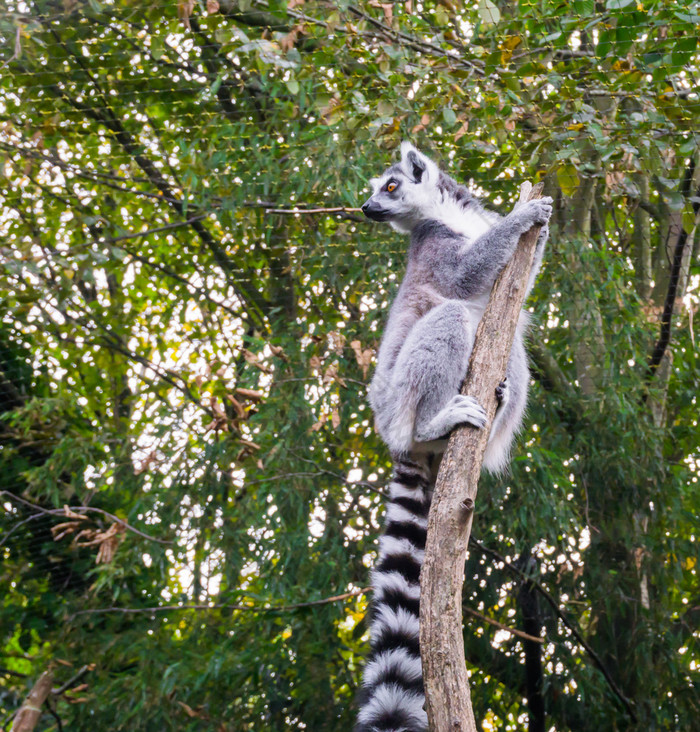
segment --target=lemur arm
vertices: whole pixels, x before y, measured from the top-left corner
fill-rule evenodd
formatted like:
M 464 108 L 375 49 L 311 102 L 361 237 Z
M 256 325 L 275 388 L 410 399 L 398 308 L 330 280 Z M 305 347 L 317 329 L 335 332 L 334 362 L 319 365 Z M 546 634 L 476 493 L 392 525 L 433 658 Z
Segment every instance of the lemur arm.
M 531 201 L 517 208 L 507 216 L 499 220 L 495 226 L 466 247 L 458 267 L 456 286 L 462 298 L 466 298 L 489 291 L 497 275 L 508 261 L 517 247 L 520 236 L 537 223 L 547 223 L 546 211 L 551 211 L 551 199 L 543 198 Z M 539 256 L 535 262 L 541 262 L 541 253 L 547 232 L 538 242 Z

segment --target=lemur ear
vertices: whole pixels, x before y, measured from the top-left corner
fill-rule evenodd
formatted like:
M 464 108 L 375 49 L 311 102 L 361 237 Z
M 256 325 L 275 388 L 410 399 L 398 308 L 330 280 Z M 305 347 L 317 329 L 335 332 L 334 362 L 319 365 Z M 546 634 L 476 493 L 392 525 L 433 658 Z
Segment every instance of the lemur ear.
M 406 175 L 418 183 L 428 180 L 434 181 L 437 180 L 438 170 L 436 165 L 428 158 L 417 150 L 411 143 L 404 141 L 401 145 L 401 165 Z

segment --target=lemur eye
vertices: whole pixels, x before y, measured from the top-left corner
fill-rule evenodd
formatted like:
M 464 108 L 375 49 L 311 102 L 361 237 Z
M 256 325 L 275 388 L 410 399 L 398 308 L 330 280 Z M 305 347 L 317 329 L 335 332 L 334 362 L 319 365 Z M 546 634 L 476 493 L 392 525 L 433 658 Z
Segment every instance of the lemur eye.
M 392 182 L 387 185 L 387 191 L 390 193 L 394 191 L 397 187 L 397 185 L 396 184 Z

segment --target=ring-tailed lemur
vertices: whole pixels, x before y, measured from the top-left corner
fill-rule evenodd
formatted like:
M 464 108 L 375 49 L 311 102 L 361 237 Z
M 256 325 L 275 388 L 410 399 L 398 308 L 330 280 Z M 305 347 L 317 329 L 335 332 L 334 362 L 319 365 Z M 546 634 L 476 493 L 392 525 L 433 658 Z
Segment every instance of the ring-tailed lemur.
M 381 178 L 370 180 L 373 193 L 361 209 L 372 220 L 389 222 L 396 230 L 411 234 L 406 272 L 391 310 L 381 343 L 369 395 L 378 432 L 391 450 L 395 466 L 377 564 L 373 574 L 374 596 L 370 629 L 372 650 L 365 670 L 356 732 L 424 732 L 427 727 L 419 647 L 419 578 L 424 552 L 428 514 L 437 464 L 451 430 L 460 423 L 482 428 L 486 422 L 485 410 L 472 398 L 458 394 L 466 372 L 477 327 L 496 277 L 513 253 L 521 235 L 537 224 L 542 226 L 530 281 L 531 288 L 541 263 L 553 201 L 547 197 L 522 204 L 504 218 L 484 208 L 468 189 L 441 172 L 435 163 L 406 142 L 401 145 L 401 162 L 389 168 Z M 526 403 L 529 375 L 523 339 L 528 320 L 526 312 L 521 314 L 504 380 L 496 391 L 499 402 L 484 460 L 484 468 L 497 473 L 507 465 L 511 443 L 520 426 Z

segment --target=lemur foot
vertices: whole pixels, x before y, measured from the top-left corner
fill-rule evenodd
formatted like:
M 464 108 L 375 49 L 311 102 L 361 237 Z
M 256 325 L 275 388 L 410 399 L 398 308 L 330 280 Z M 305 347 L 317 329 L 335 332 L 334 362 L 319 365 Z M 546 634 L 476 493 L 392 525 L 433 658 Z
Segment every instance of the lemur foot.
M 461 395 L 455 395 L 441 411 L 431 419 L 428 424 L 416 429 L 415 434 L 415 439 L 420 442 L 426 442 L 438 439 L 445 439 L 456 426 L 466 424 L 479 428 L 483 428 L 487 422 L 486 412 L 473 397 Z
M 508 395 L 508 391 L 507 378 L 504 378 L 496 388 L 495 393 L 497 401 L 497 408 L 501 407 L 507 399 Z
M 456 395 L 447 406 L 450 411 L 450 416 L 454 418 L 453 428 L 461 424 L 467 424 L 479 428 L 483 428 L 488 421 L 486 413 L 482 406 L 473 397 L 461 395 Z

